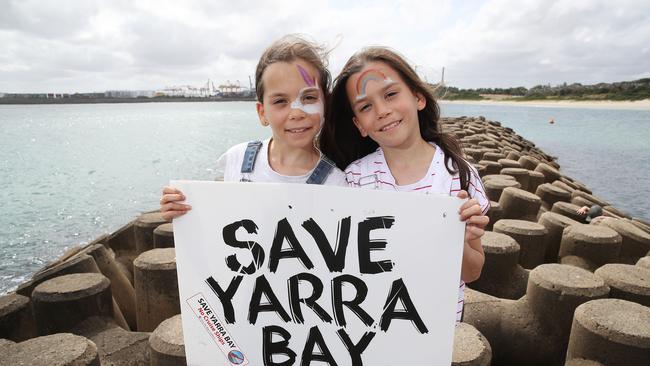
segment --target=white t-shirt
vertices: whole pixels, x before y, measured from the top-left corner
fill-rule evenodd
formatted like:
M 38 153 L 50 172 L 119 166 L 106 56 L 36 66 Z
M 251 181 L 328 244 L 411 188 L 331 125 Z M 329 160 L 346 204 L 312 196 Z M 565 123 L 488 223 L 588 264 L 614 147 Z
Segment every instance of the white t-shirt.
M 256 158 L 253 171 L 246 175 L 248 179 L 253 182 L 295 183 L 305 183 L 313 171 L 313 169 L 305 175 L 293 176 L 282 175 L 274 171 L 271 167 L 268 160 L 268 148 L 270 139 L 265 139 L 260 149 Z M 232 147 L 223 154 L 219 159 L 216 166 L 217 180 L 232 181 L 240 181 L 242 177 L 241 168 L 248 142 L 245 142 Z M 347 186 L 345 175 L 341 170 L 335 167 L 331 171 L 323 184 L 327 185 Z
M 458 174 L 451 175 L 445 167 L 445 153 L 431 142 L 436 150 L 426 175 L 416 183 L 400 186 L 396 184 L 395 180 L 391 173 L 381 148 L 370 154 L 350 164 L 345 170 L 346 177 L 350 186 L 362 188 L 424 193 L 448 194 L 455 197 L 461 189 L 460 184 L 460 179 Z M 482 182 L 476 170 L 469 164 L 471 171 L 468 192 L 471 197 L 477 200 L 485 215 L 490 207 L 489 200 L 486 195 Z M 464 294 L 465 284 L 461 279 L 459 289 L 457 313 L 457 321 L 461 320 L 464 301 Z

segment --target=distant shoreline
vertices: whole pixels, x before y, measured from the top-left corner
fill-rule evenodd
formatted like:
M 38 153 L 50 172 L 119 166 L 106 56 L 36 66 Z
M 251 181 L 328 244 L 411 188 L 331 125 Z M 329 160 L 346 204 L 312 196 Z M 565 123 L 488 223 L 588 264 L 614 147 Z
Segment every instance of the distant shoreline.
M 255 101 L 255 97 L 228 97 L 212 98 L 214 97 L 200 98 L 170 97 L 159 97 L 155 98 L 0 98 L 0 105 L 25 105 L 48 104 L 101 104 L 124 103 L 144 103 L 179 102 L 220 102 L 243 101 Z
M 564 100 L 560 101 L 540 100 L 515 101 L 509 100 L 444 100 L 438 101 L 442 104 L 458 104 L 481 105 L 492 105 L 497 106 L 501 105 L 535 107 L 558 108 L 581 108 L 604 109 L 620 109 L 643 110 L 650 110 L 650 99 L 635 101 L 576 101 Z
M 468 99 L 466 100 L 439 100 L 441 104 L 491 105 L 496 106 L 500 105 L 534 107 L 559 108 L 582 108 L 607 109 L 650 110 L 650 99 L 646 99 L 637 101 L 586 101 L 556 100 L 528 100 L 524 101 L 508 100 L 498 100 L 494 99 L 486 100 L 476 100 Z M 166 97 L 162 98 L 51 98 L 47 99 L 35 98 L 0 98 L 0 105 L 36 105 L 45 104 L 49 105 L 56 104 L 104 104 L 127 103 L 161 103 L 170 102 L 174 103 L 193 102 L 221 102 L 244 101 L 255 101 L 255 98 L 245 97 L 219 98 L 195 98 L 173 97 Z

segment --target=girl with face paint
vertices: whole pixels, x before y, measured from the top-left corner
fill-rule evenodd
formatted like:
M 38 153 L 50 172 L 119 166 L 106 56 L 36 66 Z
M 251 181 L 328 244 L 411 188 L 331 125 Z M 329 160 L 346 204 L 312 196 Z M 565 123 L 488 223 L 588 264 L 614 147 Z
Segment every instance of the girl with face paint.
M 230 181 L 296 183 L 347 185 L 344 173 L 330 160 L 315 147 L 315 139 L 322 126 L 331 81 L 331 77 L 326 67 L 326 55 L 322 49 L 307 41 L 295 36 L 287 36 L 273 43 L 262 55 L 256 69 L 256 92 L 258 101 L 256 107 L 260 123 L 271 128 L 272 136 L 264 141 L 253 141 L 234 146 L 220 157 L 217 164 L 218 180 Z M 183 203 L 184 195 L 175 187 L 164 187 L 160 202 L 162 215 L 168 221 L 187 212 L 191 207 Z
M 490 206 L 477 171 L 463 157 L 459 143 L 451 136 L 442 132 L 439 126 L 439 108 L 430 89 L 400 55 L 386 48 L 373 47 L 362 50 L 350 58 L 335 81 L 320 140 L 320 146 L 345 172 L 350 185 L 355 187 L 409 192 L 445 194 L 469 199 L 461 207 L 459 215 L 466 225 L 457 318 L 460 322 L 462 314 L 465 281 L 470 282 L 478 278 L 484 263 L 484 255 L 480 240 L 489 219 L 485 215 Z

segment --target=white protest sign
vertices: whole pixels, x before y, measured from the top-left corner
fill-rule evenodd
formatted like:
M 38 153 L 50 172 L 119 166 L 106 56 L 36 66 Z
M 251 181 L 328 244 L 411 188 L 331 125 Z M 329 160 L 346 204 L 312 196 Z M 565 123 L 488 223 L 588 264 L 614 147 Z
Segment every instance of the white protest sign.
M 297 184 L 239 183 L 177 181 L 170 183 L 185 194 L 193 210 L 173 221 L 186 356 L 189 365 L 391 365 L 449 365 L 451 361 L 464 229 L 457 212 L 463 201 L 452 197 Z

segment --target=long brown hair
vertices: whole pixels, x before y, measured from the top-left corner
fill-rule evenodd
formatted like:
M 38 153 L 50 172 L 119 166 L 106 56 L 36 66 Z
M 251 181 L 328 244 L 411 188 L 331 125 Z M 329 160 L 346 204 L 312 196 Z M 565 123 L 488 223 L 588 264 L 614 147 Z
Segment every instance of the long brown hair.
M 376 150 L 379 145 L 369 137 L 363 137 L 353 123 L 354 113 L 348 99 L 346 88 L 346 83 L 352 75 L 361 71 L 366 64 L 373 62 L 381 62 L 387 65 L 397 72 L 414 94 L 421 94 L 426 100 L 425 108 L 418 112 L 418 117 L 421 136 L 425 141 L 434 142 L 445 154 L 445 165 L 450 174 L 459 174 L 462 189 L 467 190 L 470 179 L 471 169 L 468 162 L 464 160 L 460 144 L 454 136 L 442 132 L 439 125 L 440 109 L 433 95 L 432 88 L 422 81 L 410 65 L 396 52 L 384 47 L 370 47 L 357 52 L 349 59 L 336 79 L 325 114 L 325 121 L 319 138 L 320 150 L 334 161 L 340 169 L 344 169 L 352 162 Z
M 298 35 L 292 34 L 283 37 L 276 41 L 264 51 L 257 64 L 255 76 L 255 84 L 256 94 L 258 102 L 263 103 L 264 88 L 263 75 L 267 67 L 276 62 L 291 62 L 297 59 L 301 59 L 315 67 L 319 74 L 320 88 L 325 98 L 325 104 L 328 100 L 331 83 L 331 75 L 327 67 L 328 66 L 327 59 L 328 53 L 325 48 L 307 40 Z

